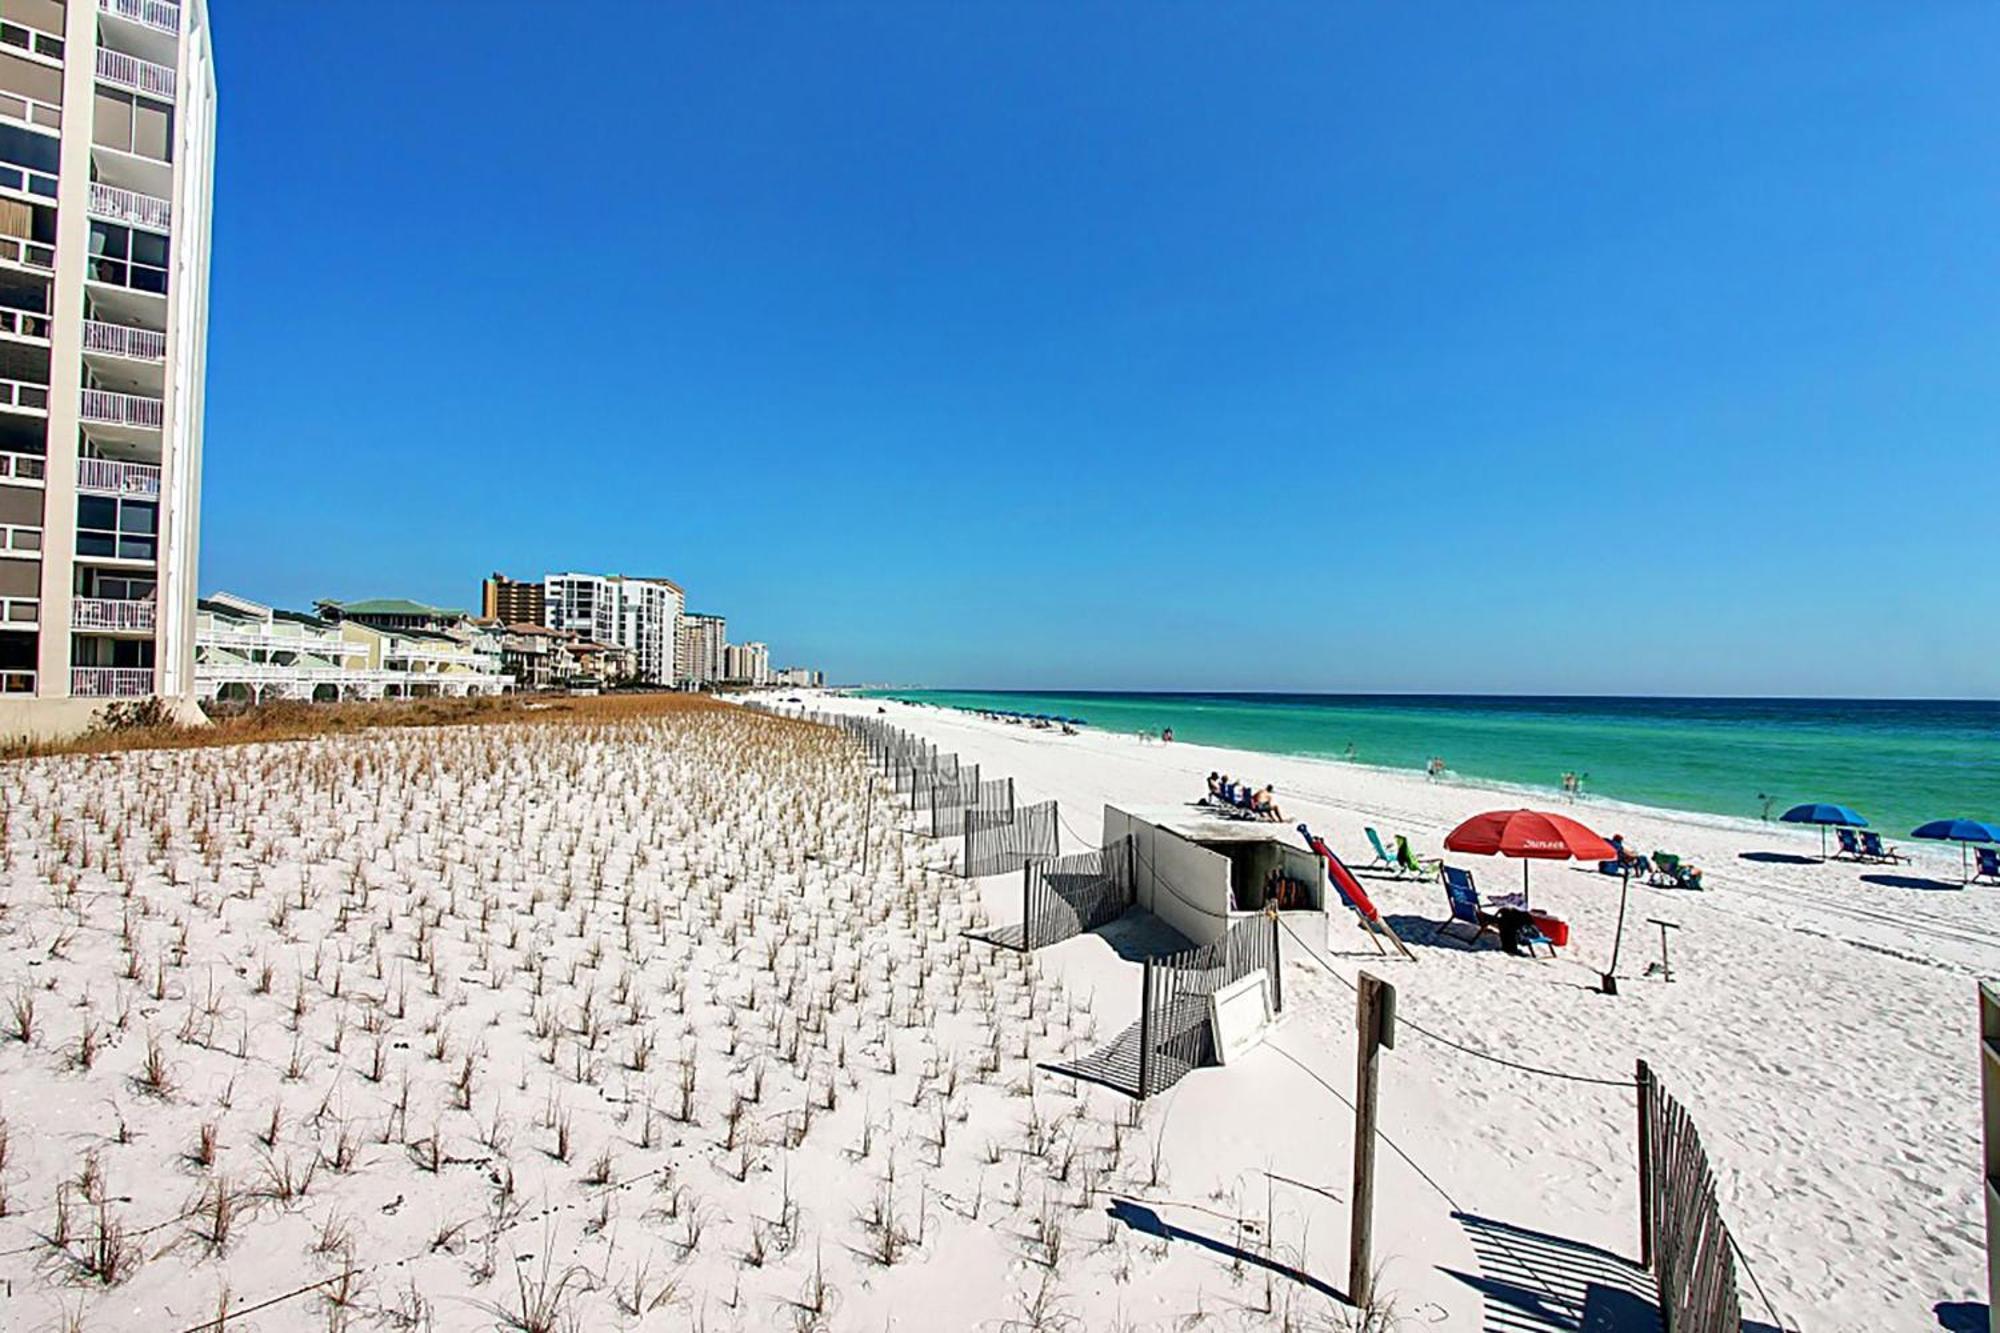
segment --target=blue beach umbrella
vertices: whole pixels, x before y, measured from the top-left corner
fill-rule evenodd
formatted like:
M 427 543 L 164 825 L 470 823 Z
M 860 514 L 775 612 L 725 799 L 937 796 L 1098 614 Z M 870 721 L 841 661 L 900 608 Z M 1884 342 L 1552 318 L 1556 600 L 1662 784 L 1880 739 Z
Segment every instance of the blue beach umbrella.
M 1961 842 L 1963 878 L 1970 881 L 1967 846 L 1972 843 L 2000 843 L 2000 829 L 1991 824 L 1967 818 L 1951 818 L 1931 821 L 1913 830 L 1910 836 L 1930 840 L 1947 840 Z
M 1822 838 L 1822 860 L 1826 859 L 1826 830 L 1827 826 L 1866 827 L 1869 821 L 1847 807 L 1835 804 L 1815 802 L 1795 806 L 1780 816 L 1781 822 L 1816 824 L 1820 826 Z

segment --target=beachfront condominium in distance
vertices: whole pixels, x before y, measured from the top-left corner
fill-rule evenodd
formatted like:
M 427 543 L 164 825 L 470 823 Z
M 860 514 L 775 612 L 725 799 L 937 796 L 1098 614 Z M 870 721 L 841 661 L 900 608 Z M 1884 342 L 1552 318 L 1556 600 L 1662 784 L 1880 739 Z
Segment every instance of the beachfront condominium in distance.
M 482 582 L 481 614 L 486 619 L 499 621 L 502 625 L 544 625 L 545 587 L 543 582 L 514 580 L 496 571 Z
M 677 648 L 677 673 L 681 682 L 695 688 L 723 680 L 726 672 L 726 621 L 724 616 L 701 613 L 688 613 L 683 616 Z
M 0 692 L 0 730 L 74 728 L 113 697 L 192 698 L 215 92 L 206 0 L 6 0 L 0 4 Z
M 768 646 L 762 642 L 751 641 L 743 644 L 728 645 L 726 649 L 726 668 L 723 679 L 733 684 L 763 686 L 771 683 L 771 676 Z
M 680 586 L 667 579 L 573 573 L 549 574 L 544 580 L 544 624 L 551 629 L 571 631 L 585 638 L 631 651 L 634 676 L 641 683 L 669 686 L 675 683 L 678 635 L 685 600 Z

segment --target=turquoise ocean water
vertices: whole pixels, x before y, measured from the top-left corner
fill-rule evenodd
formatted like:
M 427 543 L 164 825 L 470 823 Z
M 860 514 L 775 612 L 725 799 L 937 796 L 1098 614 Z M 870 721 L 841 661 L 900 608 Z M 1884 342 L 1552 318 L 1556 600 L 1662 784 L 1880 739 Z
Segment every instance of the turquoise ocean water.
M 1585 794 L 1638 804 L 1756 819 L 1798 803 L 1817 799 L 1850 805 L 1884 833 L 1899 836 L 1932 817 L 1965 815 L 2000 824 L 2000 702 L 1559 698 L 1534 697 L 970 692 L 918 690 L 877 692 L 885 696 L 941 705 L 1077 717 L 1096 729 L 1127 732 L 1173 730 L 1178 740 L 1265 752 L 1336 759 L 1351 757 L 1361 763 L 1421 772 L 1428 757 L 1441 756 L 1456 776 L 1558 791 L 1564 771 L 1583 773 Z

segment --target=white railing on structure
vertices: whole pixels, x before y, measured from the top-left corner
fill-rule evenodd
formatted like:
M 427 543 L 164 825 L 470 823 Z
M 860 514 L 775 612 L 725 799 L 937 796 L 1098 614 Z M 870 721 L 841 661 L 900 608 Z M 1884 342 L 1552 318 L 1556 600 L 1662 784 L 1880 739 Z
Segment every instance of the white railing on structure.
M 48 340 L 50 336 L 51 325 L 48 317 L 28 311 L 0 308 L 0 332 L 20 337 Z
M 86 320 L 83 324 L 83 350 L 88 351 L 147 361 L 161 361 L 165 358 L 166 334 L 147 329 Z
M 84 389 L 81 396 L 80 415 L 83 420 L 100 423 L 134 426 L 155 429 L 163 427 L 164 405 L 161 399 L 94 389 Z
M 23 240 L 19 238 L 0 236 L 0 260 L 44 271 L 54 271 L 54 251 L 52 246 Z
M 318 686 L 356 687 L 381 692 L 393 687 L 406 696 L 413 690 L 497 694 L 513 687 L 513 676 L 438 675 L 391 670 L 288 666 L 277 664 L 197 662 L 195 669 L 197 694 L 215 696 L 228 686 L 280 685 L 294 687 L 308 695 Z
M 85 457 L 78 460 L 78 489 L 129 495 L 159 495 L 161 487 L 161 468 L 155 465 Z
M 72 667 L 71 694 L 76 697 L 105 698 L 143 697 L 153 692 L 154 671 L 150 668 Z
M 96 52 L 96 73 L 99 78 L 143 93 L 171 100 L 175 99 L 177 82 L 175 69 L 148 61 L 100 45 Z
M 14 406 L 25 409 L 46 412 L 48 401 L 48 385 L 0 379 L 0 405 Z
M 88 212 L 94 216 L 116 221 L 133 223 L 165 231 L 171 228 L 171 204 L 166 200 L 98 182 L 89 182 Z
M 44 484 L 46 475 L 46 460 L 43 456 L 13 452 L 0 451 L 0 479 L 21 483 L 40 485 Z
M 197 645 L 227 649 L 247 649 L 257 651 L 281 651 L 303 653 L 326 657 L 341 658 L 368 655 L 367 645 L 335 637 L 329 638 L 304 635 L 289 636 L 273 632 L 261 632 L 243 629 L 203 629 L 197 628 Z
M 39 625 L 39 598 L 7 597 L 0 599 L 0 621 L 10 626 Z
M 0 524 L 0 555 L 39 557 L 42 550 L 43 529 L 39 526 Z
M 156 602 L 149 600 L 130 600 L 91 598 L 77 598 L 72 601 L 72 627 L 78 629 L 96 629 L 120 631 L 152 631 L 156 623 Z
M 0 670 L 0 694 L 34 694 L 37 689 L 37 673 L 32 671 Z
M 180 30 L 180 6 L 170 0 L 98 0 L 98 7 L 101 12 L 142 24 L 167 33 L 178 34 Z

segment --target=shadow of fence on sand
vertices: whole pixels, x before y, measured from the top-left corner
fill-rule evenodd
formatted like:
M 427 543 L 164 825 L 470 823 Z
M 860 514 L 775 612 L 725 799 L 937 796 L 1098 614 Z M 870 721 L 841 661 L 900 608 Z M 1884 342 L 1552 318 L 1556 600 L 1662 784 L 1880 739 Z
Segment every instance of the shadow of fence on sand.
M 1599 1247 L 1465 1213 L 1455 1213 L 1478 1258 L 1478 1274 L 1444 1271 L 1481 1293 L 1485 1301 L 1485 1333 L 1660 1333 L 1661 1325 L 1650 1275 L 1631 1261 Z

